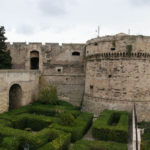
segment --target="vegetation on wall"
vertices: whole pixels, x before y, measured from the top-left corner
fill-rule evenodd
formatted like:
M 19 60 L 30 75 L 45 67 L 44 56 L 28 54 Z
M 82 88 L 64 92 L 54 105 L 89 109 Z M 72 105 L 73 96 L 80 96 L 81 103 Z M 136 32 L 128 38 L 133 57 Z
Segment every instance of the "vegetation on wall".
M 0 26 L 0 69 L 11 69 L 11 65 L 12 67 L 11 63 L 12 57 L 11 59 L 10 53 L 7 49 L 7 46 L 5 42 L 7 38 L 6 38 L 4 34 L 5 34 L 5 28 L 2 26 Z
M 54 85 L 49 85 L 49 86 L 42 89 L 41 89 L 39 94 L 38 101 L 44 104 L 53 104 L 54 105 L 58 103 L 57 89 L 56 88 Z
M 112 42 L 112 45 L 115 49 L 116 45 L 116 41 L 115 40 Z
M 132 45 L 127 45 L 126 47 L 126 51 L 129 56 L 131 56 L 132 50 Z

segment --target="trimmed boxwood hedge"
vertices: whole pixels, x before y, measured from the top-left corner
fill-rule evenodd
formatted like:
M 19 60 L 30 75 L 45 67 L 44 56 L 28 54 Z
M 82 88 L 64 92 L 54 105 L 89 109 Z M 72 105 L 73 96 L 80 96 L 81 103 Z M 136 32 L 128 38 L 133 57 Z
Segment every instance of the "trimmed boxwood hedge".
M 128 139 L 128 129 L 129 117 L 129 113 L 124 111 L 106 110 L 104 110 L 100 115 L 97 120 L 93 123 L 92 130 L 92 134 L 94 138 L 101 140 L 109 141 L 113 141 L 127 143 Z
M 54 128 L 60 130 L 71 133 L 72 134 L 71 141 L 73 142 L 78 140 L 81 139 L 86 132 L 88 130 L 92 123 L 93 118 L 93 114 L 85 112 L 83 113 L 81 113 L 76 119 L 73 125 L 71 126 L 64 126 L 60 124 L 57 124 L 55 123 L 49 126 L 50 128 Z
M 68 103 L 61 101 L 59 101 L 58 105 L 52 106 L 54 105 L 45 105 L 37 103 L 27 106 L 16 109 L 6 113 L 0 114 L 0 150 L 12 150 L 23 149 L 26 143 L 30 145 L 30 150 L 48 150 L 46 149 L 55 150 L 67 150 L 69 143 L 70 145 L 70 140 L 75 141 L 81 138 L 88 129 L 92 122 L 93 115 L 89 113 L 82 113 L 79 108 L 72 105 Z M 74 123 L 69 125 L 70 126 L 60 125 L 61 119 L 60 114 L 63 113 L 68 114 L 74 117 Z M 26 131 L 27 128 L 32 130 L 30 131 Z M 4 148 L 4 145 L 8 145 L 6 146 Z
M 77 141 L 73 146 L 71 149 L 72 150 L 128 150 L 127 144 L 119 143 L 112 142 L 96 141 L 80 140 L 81 141 Z
M 29 132 L 21 130 L 11 128 L 2 126 L 0 126 L 0 136 L 4 138 L 3 139 L 0 145 L 3 147 L 5 143 L 9 147 L 4 147 L 9 150 L 11 149 L 7 148 L 13 146 L 14 149 L 11 150 L 17 150 L 19 146 L 19 149 L 23 149 L 24 146 L 27 142 L 30 146 L 30 149 L 32 150 L 36 150 L 40 147 L 48 143 L 51 143 L 53 146 L 53 144 L 55 140 L 58 141 L 61 139 L 61 144 L 59 143 L 57 144 L 60 144 L 59 147 L 67 147 L 70 140 L 70 135 L 65 133 L 61 131 L 56 130 L 54 129 L 46 128 L 36 133 L 32 132 Z M 11 143 L 11 138 L 12 140 L 14 136 L 15 137 L 14 142 L 18 144 L 13 145 L 13 143 Z M 5 138 L 6 136 L 7 138 L 7 139 Z

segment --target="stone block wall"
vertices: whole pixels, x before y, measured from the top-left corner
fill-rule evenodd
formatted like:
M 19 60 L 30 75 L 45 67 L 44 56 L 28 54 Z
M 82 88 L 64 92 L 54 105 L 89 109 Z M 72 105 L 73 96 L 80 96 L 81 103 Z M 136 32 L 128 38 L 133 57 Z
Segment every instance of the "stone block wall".
M 20 98 L 20 102 L 17 102 L 21 105 L 19 106 L 23 106 L 26 105 L 35 100 L 36 100 L 38 94 L 39 88 L 39 75 L 40 77 L 39 71 L 34 71 L 16 70 L 0 70 L 0 113 L 7 111 L 8 111 L 9 107 L 9 92 L 11 87 L 16 84 L 20 86 L 22 91 L 22 97 Z

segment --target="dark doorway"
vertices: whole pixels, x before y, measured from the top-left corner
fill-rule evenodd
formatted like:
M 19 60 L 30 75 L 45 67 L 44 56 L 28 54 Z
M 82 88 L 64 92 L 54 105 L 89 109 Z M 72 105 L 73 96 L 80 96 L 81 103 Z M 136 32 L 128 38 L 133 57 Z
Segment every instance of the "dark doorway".
M 39 52 L 37 51 L 34 51 L 30 52 L 30 69 L 39 69 Z
M 31 69 L 39 69 L 39 58 L 31 58 Z
M 16 84 L 12 85 L 9 91 L 9 110 L 14 109 L 20 107 L 21 103 L 22 95 L 22 90 L 19 84 Z

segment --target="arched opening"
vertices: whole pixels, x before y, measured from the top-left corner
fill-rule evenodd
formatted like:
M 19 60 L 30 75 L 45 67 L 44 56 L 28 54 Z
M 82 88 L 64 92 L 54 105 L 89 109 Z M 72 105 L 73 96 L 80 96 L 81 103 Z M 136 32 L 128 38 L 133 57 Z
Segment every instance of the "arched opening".
M 72 56 L 80 56 L 80 52 L 74 51 L 76 52 L 72 52 Z
M 31 51 L 30 54 L 30 69 L 39 69 L 39 52 L 37 51 Z
M 20 107 L 21 103 L 22 95 L 22 90 L 20 85 L 18 84 L 13 84 L 10 89 L 9 92 L 9 110 L 14 109 Z

